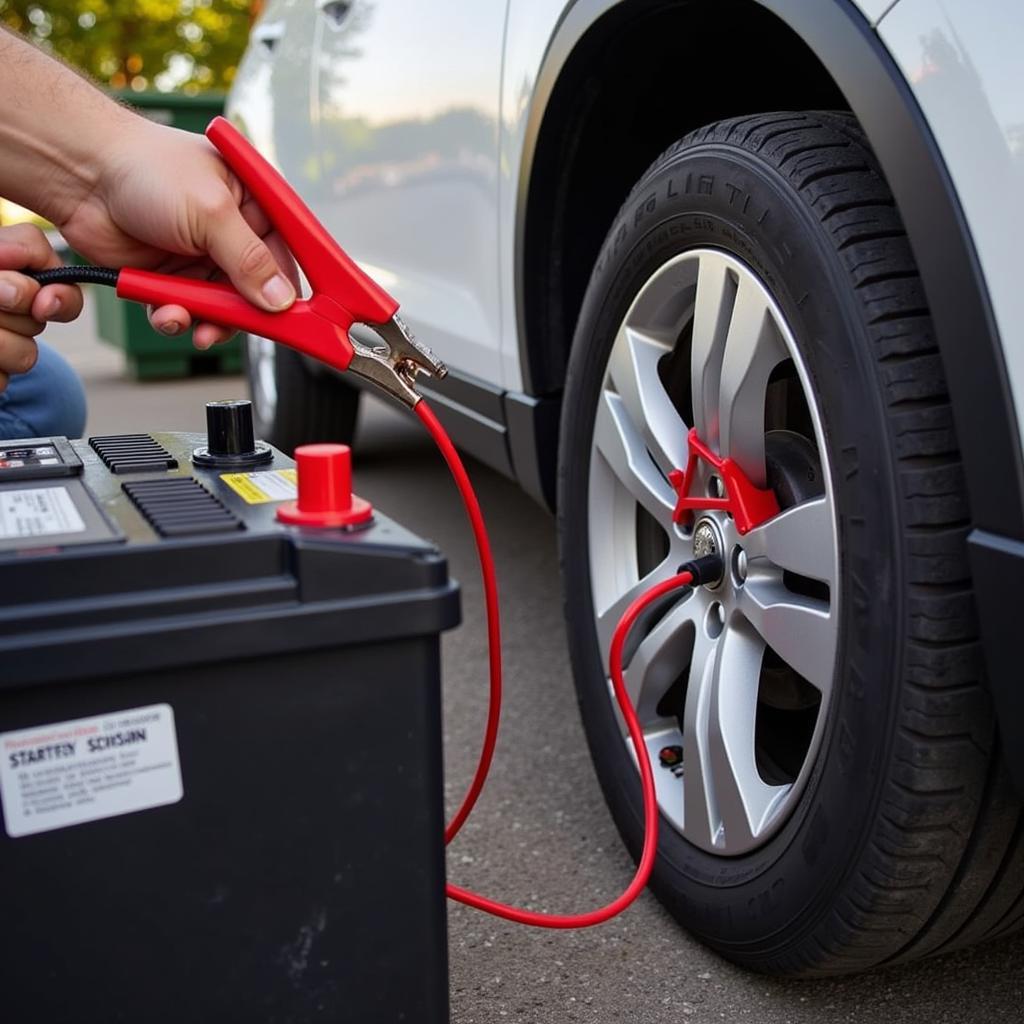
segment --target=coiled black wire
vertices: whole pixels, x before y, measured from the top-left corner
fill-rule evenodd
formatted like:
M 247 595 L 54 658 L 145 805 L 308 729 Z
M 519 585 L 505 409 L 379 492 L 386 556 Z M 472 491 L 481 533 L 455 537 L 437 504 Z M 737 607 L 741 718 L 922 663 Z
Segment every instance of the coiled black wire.
M 21 272 L 34 279 L 41 285 L 58 284 L 98 284 L 112 287 L 116 287 L 119 273 L 119 269 L 95 266 L 84 265 L 80 266 L 65 266 L 41 270 L 25 270 Z

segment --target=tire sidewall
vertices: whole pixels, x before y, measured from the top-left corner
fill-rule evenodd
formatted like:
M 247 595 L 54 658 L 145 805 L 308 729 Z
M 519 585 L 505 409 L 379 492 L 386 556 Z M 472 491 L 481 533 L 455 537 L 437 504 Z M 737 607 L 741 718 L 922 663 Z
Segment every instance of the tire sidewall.
M 715 857 L 687 843 L 664 819 L 652 886 L 668 907 L 705 941 L 741 960 L 746 952 L 763 960 L 784 928 L 787 946 L 831 909 L 876 816 L 883 770 L 893 740 L 895 687 L 900 671 L 901 580 L 897 488 L 869 334 L 846 267 L 801 197 L 764 161 L 737 146 L 683 144 L 643 179 L 624 206 L 603 247 L 584 300 L 570 358 L 560 440 L 559 525 L 569 639 L 580 706 L 597 771 L 613 816 L 634 856 L 643 837 L 639 786 L 608 696 L 595 633 L 589 573 L 587 499 L 591 444 L 597 399 L 616 330 L 640 287 L 667 259 L 693 248 L 719 248 L 748 264 L 771 292 L 792 330 L 815 392 L 828 450 L 840 545 L 839 646 L 833 694 L 817 758 L 799 802 L 785 825 L 759 850 L 735 858 Z

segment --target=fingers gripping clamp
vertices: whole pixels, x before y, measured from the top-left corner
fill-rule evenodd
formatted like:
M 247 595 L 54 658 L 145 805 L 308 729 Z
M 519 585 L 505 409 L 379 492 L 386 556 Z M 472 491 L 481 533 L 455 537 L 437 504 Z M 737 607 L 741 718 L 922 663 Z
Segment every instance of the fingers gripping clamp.
M 447 370 L 430 350 L 415 340 L 397 313 L 398 303 L 362 270 L 335 241 L 286 181 L 227 120 L 218 116 L 207 128 L 206 135 L 285 241 L 311 285 L 312 297 L 298 300 L 287 310 L 272 314 L 252 305 L 229 284 L 181 278 L 128 268 L 119 273 L 116 293 L 123 298 L 156 305 L 179 304 L 199 319 L 233 329 L 239 329 L 279 342 L 340 370 L 355 373 L 412 407 L 420 400 L 413 383 L 420 373 L 443 378 Z M 348 331 L 355 322 L 365 324 L 380 336 L 381 345 L 365 345 L 353 340 Z

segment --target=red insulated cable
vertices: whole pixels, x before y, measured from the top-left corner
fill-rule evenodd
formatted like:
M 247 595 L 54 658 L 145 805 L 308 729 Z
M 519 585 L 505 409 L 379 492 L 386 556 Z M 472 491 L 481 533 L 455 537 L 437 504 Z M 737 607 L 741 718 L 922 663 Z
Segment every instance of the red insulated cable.
M 566 929 L 587 927 L 607 921 L 629 906 L 646 886 L 656 858 L 659 816 L 652 768 L 641 728 L 625 686 L 622 664 L 622 651 L 630 629 L 644 609 L 667 593 L 691 585 L 693 578 L 690 572 L 684 571 L 657 584 L 633 601 L 617 624 L 610 648 L 609 663 L 615 696 L 627 725 L 635 749 L 640 770 L 644 812 L 644 836 L 641 857 L 632 881 L 618 898 L 601 908 L 585 913 L 565 915 L 541 913 L 500 903 L 449 883 L 445 888 L 449 898 L 510 921 L 538 927 Z M 483 580 L 490 652 L 490 703 L 483 747 L 475 774 L 461 806 L 445 830 L 445 843 L 451 842 L 470 813 L 484 785 L 493 756 L 499 722 L 502 685 L 499 610 L 496 577 L 490 545 L 480 506 L 461 460 L 449 437 L 425 401 L 421 400 L 414 408 L 446 460 L 463 500 L 476 541 Z
M 426 402 L 421 399 L 414 408 L 445 459 L 461 496 L 475 538 L 483 583 L 488 635 L 490 687 L 488 713 L 483 744 L 475 773 L 461 805 L 445 829 L 445 845 L 452 841 L 473 809 L 488 775 L 497 739 L 502 697 L 502 662 L 498 589 L 492 552 L 482 512 L 462 460 L 446 432 Z

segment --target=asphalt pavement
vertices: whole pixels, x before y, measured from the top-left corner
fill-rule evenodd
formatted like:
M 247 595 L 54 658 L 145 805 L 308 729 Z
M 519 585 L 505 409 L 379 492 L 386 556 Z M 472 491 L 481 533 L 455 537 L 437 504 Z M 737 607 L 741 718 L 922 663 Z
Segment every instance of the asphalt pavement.
M 1024 938 L 988 945 L 972 951 L 852 978 L 809 982 L 777 981 L 741 971 L 692 941 L 647 893 L 619 919 L 581 933 L 527 929 L 449 903 L 452 1022 L 459 1024 L 586 1022 L 665 1024 L 751 1021 L 763 1024 L 855 1022 L 1020 1022 L 1024 1017 Z M 569 912 L 605 904 L 627 884 L 633 871 L 602 800 L 578 720 L 564 636 L 553 520 L 510 482 L 480 465 L 469 464 L 490 529 L 502 591 L 506 695 L 501 735 L 488 786 L 473 816 L 448 853 L 449 878 L 488 895 L 541 910 Z M 438 456 L 415 421 L 373 400 L 363 401 L 355 461 L 356 490 L 385 512 L 440 546 L 462 588 L 464 625 L 443 640 L 446 791 L 450 808 L 458 803 L 476 761 L 485 713 L 487 657 L 476 557 L 456 493 Z M 89 433 L 204 429 L 204 401 L 245 396 L 242 378 L 217 376 L 136 385 L 122 375 L 120 354 L 94 340 L 89 317 L 83 323 L 51 328 L 48 335 L 82 373 L 90 398 Z

